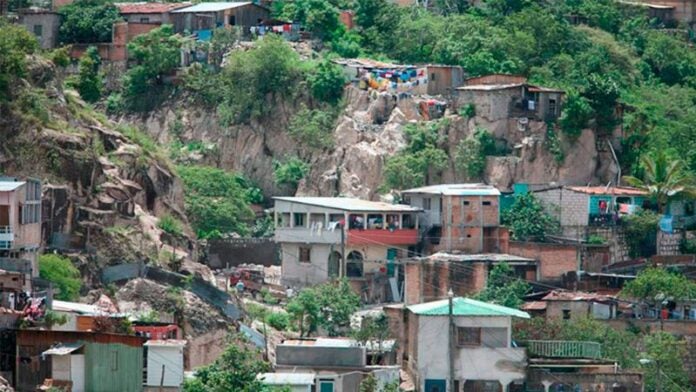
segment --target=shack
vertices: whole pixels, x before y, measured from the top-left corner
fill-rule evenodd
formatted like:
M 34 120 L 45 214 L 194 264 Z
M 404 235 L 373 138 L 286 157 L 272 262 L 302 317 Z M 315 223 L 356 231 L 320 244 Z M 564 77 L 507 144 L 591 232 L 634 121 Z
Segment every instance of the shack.
M 133 336 L 79 331 L 17 330 L 16 335 L 17 356 L 16 361 L 15 389 L 23 391 L 28 390 L 33 391 L 47 379 L 51 379 L 63 386 L 69 386 L 73 392 L 90 391 L 98 392 L 117 391 L 139 392 L 143 390 L 143 338 Z
M 262 23 L 270 17 L 270 11 L 269 9 L 251 2 L 209 2 L 207 3 L 201 3 L 191 6 L 171 11 L 171 20 L 177 33 L 190 32 L 196 34 L 199 40 L 209 40 L 212 35 L 212 31 L 217 28 L 232 28 L 239 29 L 241 33 L 246 35 L 250 33 L 251 27 L 256 26 Z
M 565 91 L 551 88 L 532 85 L 528 83 L 526 78 L 522 76 L 497 74 L 467 79 L 464 86 L 457 88 L 458 92 L 457 103 L 460 108 L 469 105 L 474 105 L 476 114 L 491 121 L 503 120 L 515 117 L 539 121 L 558 118 L 561 113 L 561 105 Z

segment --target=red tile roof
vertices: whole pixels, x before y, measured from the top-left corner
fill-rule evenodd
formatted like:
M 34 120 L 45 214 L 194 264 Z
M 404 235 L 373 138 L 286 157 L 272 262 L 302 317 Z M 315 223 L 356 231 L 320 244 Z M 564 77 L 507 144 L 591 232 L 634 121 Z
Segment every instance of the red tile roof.
M 568 186 L 567 188 L 574 191 L 582 193 L 597 195 L 614 195 L 637 196 L 643 196 L 648 194 L 648 192 L 637 188 L 625 187 L 616 187 L 594 186 Z
M 189 6 L 192 4 L 188 3 L 167 3 L 145 2 L 139 2 L 137 3 L 118 3 L 114 4 L 118 7 L 120 14 L 151 14 L 166 13 L 173 10 Z

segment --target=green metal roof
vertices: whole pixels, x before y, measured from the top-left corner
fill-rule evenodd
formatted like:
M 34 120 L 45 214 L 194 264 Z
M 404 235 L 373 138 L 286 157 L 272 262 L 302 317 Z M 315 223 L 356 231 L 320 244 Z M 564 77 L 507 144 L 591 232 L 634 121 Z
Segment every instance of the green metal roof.
M 452 311 L 454 316 L 506 316 L 523 318 L 527 319 L 531 317 L 527 313 L 516 309 L 462 297 L 457 297 L 453 299 L 453 309 Z M 449 314 L 449 303 L 448 299 L 408 306 L 408 309 L 415 314 L 429 316 L 445 316 Z

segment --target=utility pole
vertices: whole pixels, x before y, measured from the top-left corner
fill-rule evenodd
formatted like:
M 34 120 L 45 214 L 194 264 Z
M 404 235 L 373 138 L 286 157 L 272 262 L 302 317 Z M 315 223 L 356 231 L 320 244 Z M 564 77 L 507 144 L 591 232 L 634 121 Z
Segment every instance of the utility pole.
M 656 369 L 657 375 L 656 373 L 655 390 L 657 392 L 662 392 L 661 383 L 661 373 L 660 362 L 659 360 L 655 360 Z
M 454 367 L 454 336 L 455 328 L 453 314 L 453 292 L 451 287 L 448 292 L 448 297 L 449 309 L 448 313 L 449 325 L 448 342 L 449 346 L 448 350 L 449 370 L 449 392 L 455 392 Z
M 340 276 L 342 277 L 346 277 L 346 271 L 347 273 L 346 264 L 345 243 L 345 228 L 346 222 L 344 219 L 344 223 L 345 224 L 341 225 L 341 265 L 340 270 L 341 268 Z

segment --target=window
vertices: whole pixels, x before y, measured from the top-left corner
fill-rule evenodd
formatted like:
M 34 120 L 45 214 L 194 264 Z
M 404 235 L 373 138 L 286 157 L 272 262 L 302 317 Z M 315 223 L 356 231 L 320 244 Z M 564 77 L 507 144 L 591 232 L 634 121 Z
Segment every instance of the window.
M 346 276 L 355 278 L 359 277 L 363 277 L 363 256 L 361 252 L 357 251 L 352 251 L 347 255 L 346 268 Z
M 491 206 L 492 202 L 491 204 L 491 201 L 483 201 L 482 204 L 484 206 Z
M 470 201 L 466 200 L 464 200 L 462 204 L 464 205 L 462 206 L 468 206 L 470 205 Z
M 431 208 L 431 199 L 429 198 L 424 198 L 423 201 L 423 209 L 426 210 L 430 210 Z
M 149 21 L 150 21 L 148 17 L 142 17 L 144 18 L 140 18 L 140 23 L 149 23 Z
M 571 317 L 571 310 L 567 309 L 564 309 L 562 310 L 563 314 L 563 319 L 565 320 L 569 320 Z
M 549 99 L 549 108 L 548 110 L 550 115 L 555 116 L 556 114 L 556 100 L 554 99 Z
M 309 247 L 301 247 L 303 246 L 299 247 L 299 261 L 302 263 L 310 263 L 311 261 L 311 248 Z
M 36 36 L 38 37 L 42 37 L 43 30 L 43 26 L 41 25 L 34 25 L 33 27 L 33 31 Z
M 457 346 L 479 346 L 481 343 L 481 328 L 471 327 L 457 327 Z
M 234 15 L 230 15 L 229 18 L 229 25 L 233 26 L 236 25 L 236 16 Z
M 305 227 L 306 214 L 302 213 L 294 213 L 294 227 Z
M 435 81 L 436 79 L 436 74 L 432 73 L 430 75 L 430 79 L 431 81 Z

